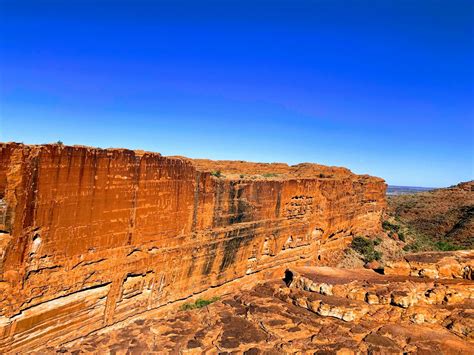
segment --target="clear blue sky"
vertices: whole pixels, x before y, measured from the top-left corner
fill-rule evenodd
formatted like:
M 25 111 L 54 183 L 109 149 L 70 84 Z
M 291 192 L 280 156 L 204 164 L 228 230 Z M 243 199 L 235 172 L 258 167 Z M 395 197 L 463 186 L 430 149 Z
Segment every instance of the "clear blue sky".
M 445 186 L 473 178 L 474 94 L 474 1 L 446 0 L 352 1 L 348 0 L 280 1 L 178 1 L 44 1 L 0 0 L 0 140 L 42 143 L 60 140 L 67 144 L 135 148 L 157 151 L 167 155 L 258 161 L 309 162 L 345 166 L 356 172 L 382 176 L 392 185 Z

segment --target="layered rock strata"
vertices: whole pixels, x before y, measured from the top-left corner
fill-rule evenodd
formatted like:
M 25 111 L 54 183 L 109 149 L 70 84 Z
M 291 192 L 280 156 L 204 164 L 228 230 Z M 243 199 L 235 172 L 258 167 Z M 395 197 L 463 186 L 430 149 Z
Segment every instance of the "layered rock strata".
M 78 341 L 46 350 L 76 353 L 82 351 L 133 353 L 155 352 L 196 354 L 209 353 L 278 354 L 284 353 L 339 354 L 471 354 L 474 342 L 474 281 L 460 278 L 435 279 L 425 276 L 381 275 L 371 270 L 361 269 L 341 269 L 329 267 L 299 267 L 288 268 L 283 281 L 283 273 L 278 278 L 261 283 L 253 287 L 223 295 L 219 301 L 200 309 L 176 311 L 135 320 L 126 326 L 99 332 Z M 426 265 L 430 256 L 419 254 L 412 257 L 424 258 Z
M 198 161 L 177 157 L 172 158 L 153 153 L 120 149 L 101 149 L 55 145 L 30 146 L 8 143 L 0 146 L 0 352 L 29 350 L 47 344 L 59 344 L 147 311 L 251 275 L 302 261 L 331 262 L 355 234 L 371 235 L 381 232 L 380 220 L 385 204 L 385 182 L 378 178 L 353 174 L 347 169 L 305 164 L 290 167 L 284 164 L 263 164 Z

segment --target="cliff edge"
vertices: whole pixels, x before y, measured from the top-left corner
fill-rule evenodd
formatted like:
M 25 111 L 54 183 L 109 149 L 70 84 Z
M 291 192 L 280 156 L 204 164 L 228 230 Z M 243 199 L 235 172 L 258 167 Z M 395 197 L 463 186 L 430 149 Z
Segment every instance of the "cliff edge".
M 79 146 L 45 145 L 32 146 L 13 143 L 1 143 L 0 152 L 0 352 L 29 350 L 44 344 L 60 344 L 139 314 L 233 282 L 251 282 L 261 274 L 293 264 L 309 263 L 332 264 L 356 234 L 375 235 L 381 232 L 381 219 L 385 206 L 386 183 L 380 178 L 353 174 L 347 169 L 308 164 L 296 165 L 197 160 L 122 149 L 99 149 Z

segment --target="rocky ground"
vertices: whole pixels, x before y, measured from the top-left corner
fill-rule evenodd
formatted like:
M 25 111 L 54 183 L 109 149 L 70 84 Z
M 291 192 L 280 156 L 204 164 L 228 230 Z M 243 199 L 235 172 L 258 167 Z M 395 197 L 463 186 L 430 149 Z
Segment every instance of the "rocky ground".
M 382 275 L 372 270 L 323 267 L 297 267 L 286 270 L 281 279 L 268 280 L 248 289 L 221 296 L 219 300 L 201 301 L 170 312 L 162 317 L 144 317 L 124 326 L 107 329 L 57 349 L 50 348 L 46 350 L 72 353 L 95 352 L 126 353 L 235 353 L 258 354 L 297 353 L 420 353 L 467 354 L 474 353 L 474 252 L 417 253 L 386 265 Z

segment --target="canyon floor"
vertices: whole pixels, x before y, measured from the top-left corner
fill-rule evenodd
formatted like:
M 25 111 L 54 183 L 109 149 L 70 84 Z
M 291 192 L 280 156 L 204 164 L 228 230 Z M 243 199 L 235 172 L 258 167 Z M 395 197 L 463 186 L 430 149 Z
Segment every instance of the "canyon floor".
M 296 267 L 288 269 L 278 278 L 261 282 L 253 287 L 245 287 L 206 302 L 201 300 L 158 316 L 145 316 L 124 324 L 103 330 L 61 347 L 46 350 L 77 354 L 87 352 L 122 354 L 133 353 L 234 353 L 257 354 L 298 353 L 421 353 L 467 354 L 474 353 L 474 252 L 462 251 L 457 252 L 423 253 L 408 255 L 402 260 L 388 263 L 383 271 L 384 275 L 369 269 L 346 269 L 327 267 Z

